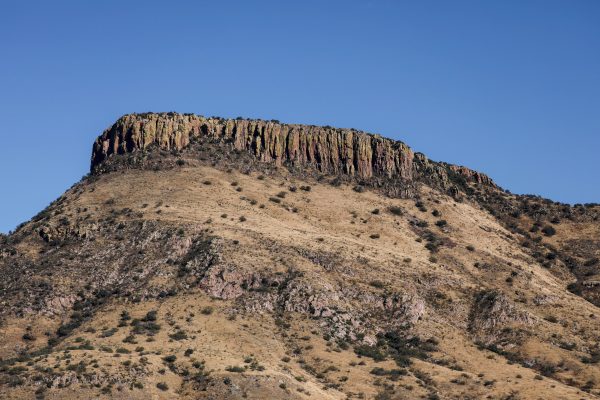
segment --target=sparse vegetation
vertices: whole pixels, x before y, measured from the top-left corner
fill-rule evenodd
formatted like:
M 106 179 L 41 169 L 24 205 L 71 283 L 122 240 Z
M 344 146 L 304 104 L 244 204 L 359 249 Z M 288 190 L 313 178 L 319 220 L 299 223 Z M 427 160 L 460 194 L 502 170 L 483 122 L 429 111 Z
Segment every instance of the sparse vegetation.
M 162 358 L 164 362 L 168 363 L 172 363 L 176 361 L 177 357 L 174 355 L 167 355 L 169 356 L 165 356 Z
M 226 371 L 236 373 L 242 373 L 246 371 L 246 369 L 245 367 L 237 366 L 228 366 L 227 368 L 226 366 Z
M 169 389 L 168 385 L 164 382 L 160 382 L 156 384 L 156 387 L 162 391 L 167 391 Z
M 403 210 L 401 207 L 395 206 L 390 206 L 388 209 L 391 214 L 398 216 L 402 216 L 403 214 Z
M 415 208 L 416 206 L 418 210 L 422 212 L 427 212 L 427 209 L 422 201 L 417 201 L 415 204 Z
M 549 225 L 545 225 L 541 230 L 544 235 L 549 237 L 555 235 L 556 233 L 556 229 L 553 227 Z
M 379 280 L 372 280 L 374 281 L 370 281 L 369 284 L 374 287 L 377 288 L 381 289 L 385 287 L 385 283 Z
M 375 346 L 363 345 L 358 345 L 360 346 L 355 346 L 354 350 L 356 354 L 360 356 L 372 358 L 376 362 L 385 360 L 385 355 L 379 347 Z
M 169 335 L 170 338 L 176 341 L 184 340 L 188 338 L 187 334 L 184 331 L 180 330 L 179 330 L 174 333 Z
M 206 306 L 201 309 L 201 313 L 204 315 L 210 315 L 212 314 L 214 310 L 213 307 L 209 306 Z

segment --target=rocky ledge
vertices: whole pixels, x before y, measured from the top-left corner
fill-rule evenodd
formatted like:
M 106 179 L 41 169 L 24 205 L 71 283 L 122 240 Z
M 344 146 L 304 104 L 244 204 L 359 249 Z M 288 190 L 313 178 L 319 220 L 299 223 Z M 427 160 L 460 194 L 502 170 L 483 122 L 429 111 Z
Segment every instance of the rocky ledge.
M 418 180 L 426 180 L 447 188 L 459 181 L 496 186 L 488 176 L 464 167 L 431 161 L 423 154 L 414 152 L 404 143 L 353 129 L 345 129 L 309 125 L 289 124 L 262 120 L 210 118 L 191 114 L 165 113 L 126 114 L 98 137 L 93 146 L 91 165 L 92 172 L 98 172 L 101 164 L 115 154 L 124 154 L 155 147 L 165 150 L 183 150 L 196 138 L 209 138 L 231 144 L 235 150 L 249 152 L 259 161 L 277 165 L 312 166 L 322 173 L 344 175 L 361 179 L 379 178 L 390 179 L 406 184 L 411 184 Z

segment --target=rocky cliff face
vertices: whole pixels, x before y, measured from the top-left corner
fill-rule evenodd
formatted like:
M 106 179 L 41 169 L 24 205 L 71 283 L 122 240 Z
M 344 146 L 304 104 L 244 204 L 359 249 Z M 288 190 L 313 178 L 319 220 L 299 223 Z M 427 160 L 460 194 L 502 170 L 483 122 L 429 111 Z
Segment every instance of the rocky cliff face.
M 421 154 L 417 156 L 406 144 L 376 135 L 349 129 L 292 124 L 281 124 L 274 121 L 210 118 L 189 114 L 166 113 L 126 114 L 103 133 L 94 143 L 90 170 L 97 171 L 101 164 L 114 154 L 126 154 L 154 146 L 166 150 L 181 150 L 187 147 L 194 138 L 211 138 L 231 143 L 236 150 L 248 151 L 259 161 L 276 165 L 311 166 L 323 173 L 345 175 L 362 179 L 377 178 L 386 178 L 408 183 L 424 178 L 447 188 L 456 176 L 465 181 L 495 186 L 488 176 L 464 167 L 433 162 Z

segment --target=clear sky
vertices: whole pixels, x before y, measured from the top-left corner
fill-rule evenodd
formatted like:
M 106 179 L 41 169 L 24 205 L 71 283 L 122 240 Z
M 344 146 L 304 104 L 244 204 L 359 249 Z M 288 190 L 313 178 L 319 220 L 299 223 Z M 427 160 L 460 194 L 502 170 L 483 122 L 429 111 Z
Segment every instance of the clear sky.
M 462 164 L 487 173 L 502 186 L 516 193 L 533 193 L 564 202 L 600 202 L 600 0 L 430 1 L 249 1 L 4 1 L 0 5 L 0 231 L 6 232 L 32 217 L 88 172 L 92 140 L 125 112 L 173 111 L 232 117 L 239 116 L 362 129 L 400 140 L 433 159 Z

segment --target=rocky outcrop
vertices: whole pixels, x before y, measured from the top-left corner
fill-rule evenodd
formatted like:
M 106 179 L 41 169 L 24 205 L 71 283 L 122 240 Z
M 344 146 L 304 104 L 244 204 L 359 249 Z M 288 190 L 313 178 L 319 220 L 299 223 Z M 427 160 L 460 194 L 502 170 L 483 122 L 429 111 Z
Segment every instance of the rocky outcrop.
M 485 175 L 464 167 L 433 162 L 420 153 L 417 158 L 407 144 L 356 130 L 293 124 L 283 124 L 273 121 L 237 119 L 208 118 L 191 114 L 164 113 L 126 114 L 98 137 L 93 146 L 91 165 L 92 172 L 100 171 L 99 166 L 113 155 L 130 153 L 154 147 L 165 150 L 183 150 L 196 138 L 209 138 L 232 144 L 234 150 L 249 152 L 259 161 L 280 166 L 312 166 L 322 173 L 344 175 L 361 179 L 382 178 L 410 185 L 415 181 L 424 178 L 446 188 L 456 183 L 456 176 L 465 181 L 488 185 L 493 185 L 492 181 Z
M 472 170 L 466 167 L 440 162 L 435 162 L 430 160 L 422 153 L 415 153 L 414 164 L 416 175 L 422 180 L 446 188 L 450 187 L 457 184 L 463 184 L 467 181 L 492 187 L 497 187 L 490 177 L 480 172 Z
M 282 124 L 270 121 L 237 119 L 231 120 L 168 113 L 170 114 L 146 114 L 126 115 L 120 119 L 97 139 L 94 145 L 92 159 L 92 169 L 113 154 L 122 154 L 156 145 L 164 149 L 184 149 L 194 137 L 205 136 L 222 139 L 232 142 L 235 149 L 251 151 L 260 161 L 282 165 L 287 162 L 300 165 L 311 164 L 322 172 L 346 174 L 366 178 L 374 176 L 400 177 L 409 180 L 413 177 L 412 161 L 414 152 L 405 144 L 354 130 L 291 124 Z
M 527 312 L 520 309 L 504 295 L 496 291 L 482 291 L 476 295 L 475 301 L 470 313 L 470 324 L 469 328 L 471 332 L 477 335 L 486 334 L 491 334 L 495 335 L 499 333 L 501 329 L 512 325 L 521 326 L 534 324 L 535 318 Z

